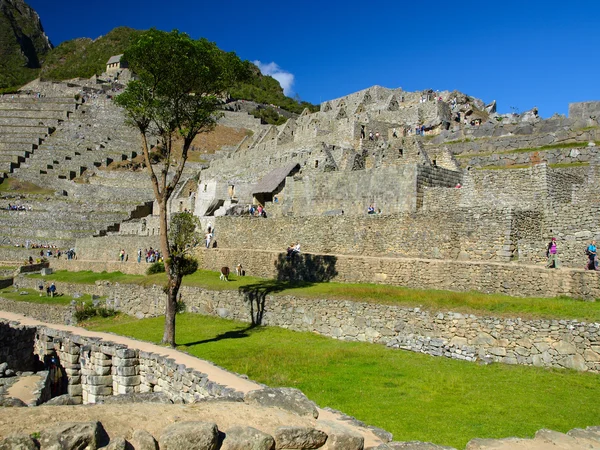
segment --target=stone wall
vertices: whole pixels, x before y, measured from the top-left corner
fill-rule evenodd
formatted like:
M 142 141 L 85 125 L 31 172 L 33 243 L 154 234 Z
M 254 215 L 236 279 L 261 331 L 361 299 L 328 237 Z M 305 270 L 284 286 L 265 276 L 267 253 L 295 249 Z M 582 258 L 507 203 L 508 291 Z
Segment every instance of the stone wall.
M 572 368 L 577 370 L 600 371 L 600 324 L 568 320 L 530 320 L 481 316 L 445 311 L 429 311 L 421 308 L 327 299 L 302 298 L 289 295 L 272 295 L 268 285 L 259 284 L 238 290 L 214 291 L 183 286 L 181 292 L 187 311 L 258 324 L 283 327 L 299 331 L 309 331 L 342 340 L 371 342 L 397 348 L 470 361 L 481 360 L 515 364 Z M 164 314 L 165 296 L 160 287 L 143 288 L 139 286 L 106 284 L 88 287 L 109 296 L 108 305 L 136 317 L 149 317 Z M 547 282 L 540 288 L 552 287 L 559 288 L 567 280 L 563 277 L 548 277 L 548 271 L 539 270 L 538 282 Z M 483 267 L 479 277 L 493 279 L 501 272 L 488 272 L 489 267 Z M 456 272 L 447 276 L 463 279 L 463 274 Z
M 15 371 L 32 371 L 36 368 L 37 360 L 34 356 L 33 348 L 34 348 L 35 329 L 30 328 L 17 325 L 18 324 L 0 321 L 0 364 L 7 363 L 9 368 Z
M 481 260 L 495 259 L 504 244 L 506 231 L 510 229 L 510 221 L 502 211 L 467 211 L 457 210 L 453 212 L 418 212 L 413 214 L 348 216 L 344 215 L 332 216 L 288 217 L 265 219 L 246 217 L 218 217 L 215 221 L 215 237 L 220 247 L 228 248 L 284 251 L 291 242 L 300 242 L 304 250 L 312 253 L 372 256 L 391 256 L 454 259 L 459 258 Z
M 46 327 L 25 327 L 17 324 L 0 321 L 0 362 L 10 361 L 9 367 L 24 367 L 27 361 L 44 361 L 51 356 L 56 356 L 66 378 L 67 393 L 84 403 L 95 403 L 113 395 L 141 392 L 163 392 L 173 401 L 189 403 L 207 398 L 242 397 L 242 393 L 237 392 L 209 380 L 207 375 L 191 369 L 163 356 L 117 344 Z
M 569 106 L 569 118 L 586 120 L 591 118 L 596 120 L 600 119 L 600 102 L 596 101 L 592 101 L 588 102 L 570 103 Z
M 24 315 L 45 322 L 61 324 L 74 324 L 73 314 L 76 308 L 69 306 L 40 304 L 21 301 L 14 301 L 0 298 L 0 310 L 2 310 Z M 18 287 L 28 287 L 32 289 L 37 289 L 37 285 L 40 280 L 30 279 L 28 283 L 23 283 L 24 278 L 19 278 Z M 69 290 L 69 292 L 78 292 L 75 290 Z
M 140 248 L 143 251 L 150 248 L 159 249 L 160 243 L 158 235 L 152 236 L 131 236 L 119 235 L 115 236 L 94 237 L 78 239 L 75 248 L 77 254 L 78 260 L 83 260 L 104 261 L 108 263 L 119 262 L 119 252 L 123 248 L 128 256 L 128 261 L 137 261 L 137 252 Z M 142 262 L 145 261 L 143 256 Z
M 488 155 L 484 154 L 480 156 L 476 155 L 457 158 L 462 167 L 489 168 L 500 167 L 509 168 L 512 166 L 519 166 L 535 164 L 541 161 L 550 164 L 575 164 L 588 163 L 598 158 L 598 146 L 589 146 L 587 142 L 583 142 L 579 148 L 550 149 L 541 151 L 535 151 L 515 153 L 497 153 Z

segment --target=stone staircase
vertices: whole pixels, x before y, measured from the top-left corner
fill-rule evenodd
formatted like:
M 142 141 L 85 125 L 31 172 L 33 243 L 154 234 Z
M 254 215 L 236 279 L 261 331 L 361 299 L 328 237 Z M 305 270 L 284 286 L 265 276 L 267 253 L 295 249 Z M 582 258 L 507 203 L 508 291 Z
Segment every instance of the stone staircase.
M 151 213 L 152 191 L 146 172 L 112 171 L 106 168 L 112 161 L 122 161 L 135 157 L 140 147 L 136 130 L 125 125 L 122 111 L 105 96 L 97 96 L 79 104 L 74 98 L 34 98 L 28 97 L 0 98 L 0 174 L 24 182 L 29 182 L 47 189 L 56 191 L 55 195 L 32 194 L 17 191 L 0 196 L 0 208 L 6 208 L 9 203 L 23 204 L 32 208 L 27 211 L 0 210 L 0 245 L 23 245 L 27 242 L 43 245 L 54 245 L 60 248 L 72 247 L 77 238 L 104 234 L 108 231 L 118 230 L 120 222 Z
M 51 134 L 78 108 L 79 104 L 73 97 L 38 98 L 29 96 L 2 96 L 0 100 L 0 179 L 11 173 L 27 160 L 44 140 Z

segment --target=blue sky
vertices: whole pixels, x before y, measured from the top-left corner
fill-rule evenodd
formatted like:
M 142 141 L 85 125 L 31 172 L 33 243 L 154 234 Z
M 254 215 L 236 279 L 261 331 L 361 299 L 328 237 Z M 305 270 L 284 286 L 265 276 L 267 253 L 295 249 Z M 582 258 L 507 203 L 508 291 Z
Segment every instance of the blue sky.
M 556 113 L 567 114 L 569 102 L 600 100 L 600 0 L 563 0 L 445 1 L 431 0 L 427 2 L 334 0 L 289 2 L 285 0 L 252 2 L 245 0 L 172 0 L 168 2 L 151 0 L 122 0 L 118 2 L 91 2 L 80 0 L 26 0 L 39 14 L 46 32 L 54 45 L 78 37 L 96 38 L 119 26 L 128 26 L 139 29 L 154 27 L 165 30 L 180 29 L 195 38 L 205 37 L 226 51 L 235 51 L 240 57 L 267 65 L 264 71 L 277 69 L 289 92 L 315 104 L 375 85 L 412 91 L 430 88 L 437 90 L 458 90 L 488 102 L 497 100 L 499 112 L 524 111 L 536 106 L 544 118 Z

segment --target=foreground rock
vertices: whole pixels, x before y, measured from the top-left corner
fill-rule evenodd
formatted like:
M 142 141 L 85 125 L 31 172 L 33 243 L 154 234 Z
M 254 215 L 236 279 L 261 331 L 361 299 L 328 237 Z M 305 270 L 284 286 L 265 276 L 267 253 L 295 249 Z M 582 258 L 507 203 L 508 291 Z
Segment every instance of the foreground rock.
M 318 419 L 318 411 L 315 403 L 308 399 L 300 390 L 292 388 L 266 388 L 249 392 L 244 397 L 244 401 L 251 404 L 256 404 L 268 407 L 275 407 L 295 413 L 301 416 L 311 416 Z
M 159 444 L 161 450 L 216 450 L 218 447 L 218 429 L 216 424 L 203 422 L 181 422 L 169 426 L 160 437 Z
M 87 449 L 92 450 L 97 448 L 104 430 L 99 422 L 89 422 L 85 423 L 64 423 L 48 429 L 41 431 L 39 440 L 42 449 Z
M 244 427 L 239 426 L 229 429 L 225 434 L 225 438 L 220 450 L 273 450 L 275 446 L 275 441 L 273 437 L 253 427 Z

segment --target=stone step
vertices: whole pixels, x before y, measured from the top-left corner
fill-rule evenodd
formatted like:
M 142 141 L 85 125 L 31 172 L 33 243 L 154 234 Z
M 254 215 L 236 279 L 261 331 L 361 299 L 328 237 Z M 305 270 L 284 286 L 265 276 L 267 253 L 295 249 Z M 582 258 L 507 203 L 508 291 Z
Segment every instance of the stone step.
M 16 110 L 20 111 L 24 110 L 33 111 L 55 111 L 74 112 L 77 108 L 76 104 L 66 104 L 44 103 L 39 104 L 27 103 L 6 103 L 0 102 L 0 110 Z
M 27 239 L 35 240 L 38 239 L 57 239 L 62 240 L 69 239 L 73 239 L 92 236 L 97 233 L 98 229 L 94 228 L 81 230 L 69 229 L 58 229 L 44 228 L 42 229 L 38 227 L 15 227 L 5 228 L 0 231 L 0 242 L 2 242 L 2 237 L 14 239 L 17 238 L 23 241 Z
M 6 96 L 0 97 L 0 104 L 13 104 L 17 103 L 30 104 L 77 104 L 77 100 L 71 96 L 67 96 L 45 97 L 38 98 L 34 96 L 27 96 L 11 95 L 10 97 Z
M 56 128 L 62 120 L 57 119 L 45 118 L 32 118 L 10 117 L 0 117 L 0 126 L 8 126 L 27 127 L 31 126 L 38 127 L 51 127 Z
M 30 134 L 43 136 L 49 134 L 50 130 L 48 126 L 29 126 L 7 125 L 0 125 L 0 134 L 17 134 L 21 135 L 26 134 Z
M 47 134 L 33 133 L 0 133 L 0 143 L 30 143 L 35 145 L 39 145 L 41 141 Z
M 64 110 L 36 110 L 0 109 L 0 117 L 9 117 L 32 118 L 42 118 L 51 119 L 66 120 L 68 117 L 68 112 Z
M 28 156 L 31 151 L 31 149 L 29 152 L 17 149 L 4 149 L 0 148 L 0 158 L 2 158 L 8 156 L 13 156 L 21 158 L 24 161 Z
M 46 205 L 47 209 L 43 210 L 13 211 L 6 209 L 9 204 L 14 204 L 35 207 L 26 201 L 10 199 L 4 199 L 0 201 L 0 223 L 7 224 L 15 222 L 26 223 L 34 222 L 42 220 L 53 222 L 64 221 L 63 217 L 55 217 L 56 210 L 53 208 L 52 201 L 48 201 Z M 125 220 L 129 217 L 129 213 L 124 211 L 114 212 L 100 212 L 86 213 L 83 209 L 80 211 L 70 211 L 69 217 L 69 221 L 81 223 L 89 222 L 96 223 L 107 223 L 109 224 L 120 221 Z
M 16 151 L 27 152 L 31 153 L 34 149 L 34 145 L 29 143 L 10 143 L 0 142 L 0 151 Z

